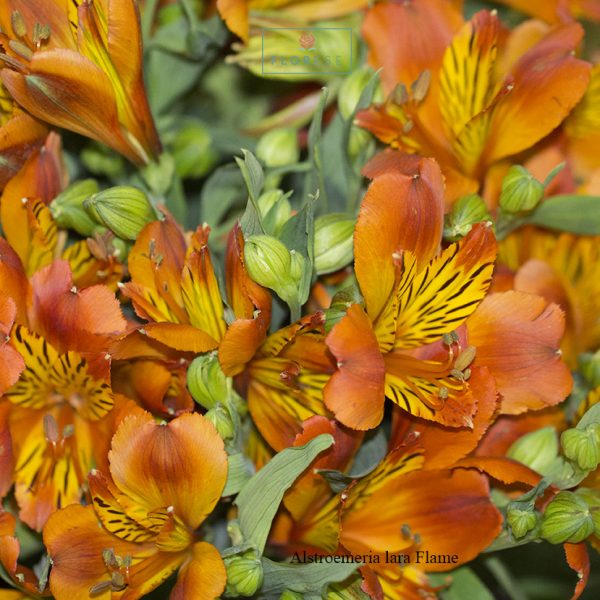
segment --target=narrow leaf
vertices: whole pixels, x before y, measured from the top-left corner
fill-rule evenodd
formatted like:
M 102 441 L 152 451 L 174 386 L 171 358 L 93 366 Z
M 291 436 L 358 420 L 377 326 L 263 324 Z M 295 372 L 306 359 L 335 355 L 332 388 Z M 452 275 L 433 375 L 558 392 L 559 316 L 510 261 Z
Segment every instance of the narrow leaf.
M 540 203 L 533 213 L 524 219 L 524 224 L 532 224 L 551 229 L 583 235 L 600 235 L 600 196 L 570 195 L 560 195 L 549 198 Z
M 264 548 L 272 521 L 278 509 L 285 492 L 311 463 L 319 453 L 333 445 L 333 436 L 324 433 L 315 438 L 304 446 L 287 448 L 279 453 L 247 483 L 237 497 L 235 503 L 239 509 L 238 520 L 245 541 L 251 541 L 261 553 Z

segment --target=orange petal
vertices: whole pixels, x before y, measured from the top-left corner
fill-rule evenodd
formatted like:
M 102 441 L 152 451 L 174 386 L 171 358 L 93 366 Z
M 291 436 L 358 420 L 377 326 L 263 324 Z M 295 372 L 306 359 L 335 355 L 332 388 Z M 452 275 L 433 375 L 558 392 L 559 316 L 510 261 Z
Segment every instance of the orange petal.
M 0 237 L 0 288 L 5 296 L 11 298 L 15 304 L 17 312 L 16 318 L 17 322 L 24 324 L 27 322 L 26 307 L 27 290 L 29 286 L 28 280 L 19 257 L 11 246 L 4 238 Z
M 67 49 L 56 49 L 35 53 L 29 64 L 29 73 L 25 75 L 6 69 L 2 69 L 2 82 L 19 104 L 35 117 L 55 125 L 95 139 L 118 151 L 135 163 L 143 162 L 138 153 L 124 137 L 119 122 L 114 91 L 106 74 L 91 61 L 78 53 Z
M 580 597 L 588 583 L 590 572 L 590 561 L 587 549 L 585 543 L 583 542 L 577 544 L 567 543 L 563 545 L 568 565 L 576 572 L 578 578 L 574 593 L 570 600 L 576 600 Z
M 406 250 L 415 254 L 421 265 L 433 257 L 440 243 L 443 225 L 444 203 L 443 181 L 438 165 L 431 159 L 423 159 L 408 172 L 397 168 L 388 170 L 378 175 L 372 182 L 362 203 L 355 231 L 354 246 L 356 275 L 364 297 L 368 314 L 373 320 L 377 319 L 388 299 L 396 279 L 396 269 L 392 256 L 395 252 Z
M 329 483 L 316 471 L 320 469 L 332 469 L 344 472 L 358 449 L 363 437 L 362 433 L 345 429 L 335 422 L 321 416 L 314 416 L 303 423 L 303 432 L 296 437 L 293 446 L 299 446 L 304 445 L 319 435 L 325 433 L 332 435 L 335 443 L 328 449 L 320 454 L 318 459 L 313 462 L 310 469 L 298 478 L 292 487 L 286 494 L 283 501 L 285 506 L 295 521 L 300 521 L 309 510 L 315 511 L 328 500 L 330 493 Z
M 93 336 L 110 336 L 126 329 L 126 324 L 120 305 L 113 293 L 108 287 L 100 285 L 78 290 L 73 287 L 72 276 L 69 265 L 64 261 L 56 261 L 31 277 L 32 303 L 30 311 L 30 320 L 32 328 L 44 335 L 49 342 L 61 350 L 78 350 L 82 352 L 93 352 L 100 342 L 93 342 Z
M 214 349 L 218 346 L 218 342 L 205 332 L 190 325 L 171 323 L 150 323 L 143 326 L 143 331 L 148 337 L 174 349 L 180 351 L 198 353 L 207 352 Z
M 132 600 L 138 598 L 155 588 L 173 573 L 185 558 L 185 554 L 179 552 L 161 553 L 151 546 L 145 546 L 123 541 L 100 528 L 92 506 L 73 505 L 52 514 L 44 529 L 44 542 L 53 561 L 53 568 L 50 575 L 50 589 L 57 600 L 68 600 L 73 598 L 88 597 L 92 587 L 100 583 L 110 581 L 110 573 L 103 559 L 103 551 L 110 548 L 115 555 L 122 558 L 129 556 L 134 559 L 127 578 L 128 584 L 120 598 Z
M 219 499 L 227 477 L 227 458 L 222 441 L 211 423 L 198 414 L 185 414 L 164 425 L 157 424 L 149 413 L 125 418 L 113 438 L 111 451 L 109 455 L 111 474 L 116 485 L 127 496 L 150 512 L 160 508 L 173 506 L 175 515 L 181 518 L 188 527 L 195 529 L 213 509 Z
M 351 508 L 342 515 L 341 543 L 349 549 L 369 548 L 381 552 L 391 549 L 402 549 L 413 544 L 402 535 L 402 524 L 408 525 L 413 535 L 417 534 L 422 538 L 418 550 L 438 554 L 457 554 L 457 564 L 462 564 L 474 558 L 489 545 L 501 530 L 502 517 L 489 498 L 489 488 L 485 477 L 473 472 L 464 470 L 448 471 L 417 471 L 390 477 L 357 511 Z M 427 564 L 427 571 L 448 570 L 448 565 Z M 425 554 L 413 555 L 413 565 L 419 559 L 423 562 L 425 558 Z M 476 517 L 477 523 L 476 531 L 471 525 Z M 397 523 L 396 527 L 390 527 L 390 523 Z
M 507 414 L 517 414 L 531 409 L 535 410 L 560 403 L 569 393 L 572 386 L 572 378 L 569 370 L 562 360 L 558 348 L 564 328 L 564 315 L 556 305 L 548 305 L 543 298 L 520 292 L 509 291 L 488 296 L 468 320 L 469 343 L 477 347 L 477 355 L 474 364 L 487 366 L 496 380 L 498 390 L 502 396 L 501 412 Z
M 508 484 L 523 483 L 529 486 L 536 486 L 542 478 L 539 474 L 519 462 L 509 458 L 501 457 L 474 456 L 461 459 L 456 464 L 457 467 L 461 467 L 469 469 L 476 469 L 503 483 Z
M 266 321 L 259 316 L 257 319 L 238 319 L 229 326 L 219 346 L 219 359 L 223 372 L 228 376 L 234 376 L 242 372 L 245 366 L 253 357 L 265 338 L 266 330 Z
M 191 597 L 200 600 L 213 600 L 220 597 L 224 590 L 227 576 L 224 564 L 218 551 L 214 546 L 205 542 L 197 542 L 192 549 L 192 556 L 180 569 L 176 583 L 170 594 L 170 600 L 186 600 Z
M 381 77 L 387 94 L 391 91 L 397 83 L 402 82 L 408 85 L 417 79 L 420 73 L 426 69 L 437 71 L 446 47 L 450 44 L 453 35 L 463 23 L 461 12 L 449 2 L 442 0 L 420 0 L 398 3 L 392 2 L 378 3 L 369 10 L 363 24 L 362 32 L 369 49 L 369 63 L 376 69 L 383 68 Z
M 245 0 L 217 0 L 217 7 L 220 15 L 227 25 L 230 30 L 241 38 L 244 42 L 248 42 L 249 26 L 249 8 Z
M 383 418 L 384 402 L 384 385 L 385 367 L 370 320 L 361 307 L 355 304 L 348 309 L 347 313 L 333 328 L 326 339 L 327 346 L 337 360 L 338 368 L 324 388 L 324 400 L 326 405 L 341 423 L 354 429 L 366 430 L 377 426 Z
M 14 115 L 0 128 L 0 191 L 9 180 L 16 175 L 32 152 L 41 146 L 48 132 L 48 127 L 24 113 Z
M 16 308 L 15 304 L 11 298 L 0 295 L 0 396 L 4 394 L 18 379 L 25 366 L 23 358 L 12 346 L 8 345 L 7 340 L 9 338 L 12 325 L 16 316 Z M 0 451 L 0 458 L 2 454 Z
M 555 129 L 582 97 L 590 81 L 590 65 L 574 57 L 575 49 L 584 34 L 580 24 L 572 24 L 554 30 L 541 42 L 522 56 L 514 68 L 508 79 L 510 91 L 498 104 L 493 114 L 485 157 L 488 164 L 526 149 Z
M 492 418 L 497 406 L 497 397 L 494 381 L 486 368 L 474 368 L 469 383 L 473 395 L 477 400 L 477 411 L 473 419 L 473 429 L 451 429 L 432 422 L 424 423 L 400 411 L 394 411 L 394 428 L 390 443 L 392 447 L 400 443 L 408 435 L 418 433 L 419 444 L 424 448 L 425 464 L 424 469 L 440 469 L 449 468 L 476 448 L 481 438 L 492 422 Z
M 134 118 L 125 122 L 128 129 L 142 146 L 149 157 L 157 158 L 161 150 L 161 146 L 147 99 L 144 85 L 142 63 L 143 59 L 142 48 L 142 39 L 139 9 L 137 2 L 112 2 L 108 3 L 107 28 L 107 47 L 110 60 L 114 66 L 126 92 L 130 110 Z
M 477 447 L 476 454 L 480 456 L 505 456 L 509 449 L 515 441 L 530 432 L 549 426 L 553 427 L 559 432 L 566 428 L 566 416 L 560 407 L 553 407 L 538 412 L 519 415 L 501 415 L 490 427 Z
M 227 242 L 225 272 L 227 295 L 230 305 L 237 318 L 244 319 L 254 318 L 256 310 L 260 310 L 263 319 L 266 323 L 270 323 L 270 318 L 272 298 L 269 291 L 252 280 L 247 273 L 244 262 L 244 237 L 240 226 L 237 222 L 229 235 Z
M 140 312 L 140 316 L 156 321 L 187 322 L 187 317 L 183 308 L 180 282 L 186 254 L 186 245 L 182 230 L 169 214 L 164 219 L 153 222 L 146 226 L 139 235 L 128 257 L 128 266 L 134 287 L 129 284 L 123 288 L 125 295 L 129 295 L 128 290 L 135 292 L 146 299 L 154 312 Z M 136 296 L 132 295 L 136 309 Z

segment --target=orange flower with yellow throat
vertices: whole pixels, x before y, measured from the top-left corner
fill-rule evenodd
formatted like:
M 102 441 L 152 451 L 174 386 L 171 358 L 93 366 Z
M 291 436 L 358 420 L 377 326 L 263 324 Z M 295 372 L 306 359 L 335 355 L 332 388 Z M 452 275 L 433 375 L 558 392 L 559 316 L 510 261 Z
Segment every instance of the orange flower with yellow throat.
M 450 427 L 472 427 L 477 404 L 469 382 L 472 367 L 487 366 L 502 395 L 502 412 L 517 413 L 558 403 L 569 393 L 572 379 L 557 350 L 564 325 L 562 311 L 539 297 L 514 292 L 487 296 L 496 258 L 496 242 L 490 226 L 480 222 L 460 241 L 438 252 L 442 238 L 444 194 L 441 172 L 433 160 L 386 154 L 369 164 L 365 173 L 374 178 L 361 206 L 354 237 L 355 273 L 365 304 L 352 304 L 326 338 L 326 344 L 337 362 L 337 369 L 323 389 L 325 404 L 345 426 L 363 430 L 376 427 L 383 418 L 385 396 L 412 415 Z
M 44 0 L 34 3 L 12 0 L 2 4 L 0 15 L 1 74 L 2 82 L 14 100 L 26 111 L 38 119 L 97 140 L 116 150 L 137 164 L 145 164 L 158 156 L 161 147 L 145 93 L 142 71 L 142 41 L 137 4 L 132 0 L 81 0 L 61 4 L 51 0 Z
M 225 567 L 217 549 L 202 539 L 198 529 L 219 501 L 227 476 L 227 456 L 221 439 L 210 422 L 197 414 L 182 415 L 169 423 L 156 423 L 149 413 L 137 409 L 123 420 L 112 441 L 109 472 L 92 471 L 88 480 L 93 504 L 87 506 L 73 505 L 55 513 L 44 527 L 44 540 L 53 563 L 50 579 L 50 589 L 57 600 L 86 597 L 135 599 L 151 591 L 179 568 L 179 575 L 170 597 L 212 600 L 222 594 L 226 578 Z
M 590 65 L 574 56 L 584 31 L 577 23 L 556 27 L 533 45 L 521 35 L 514 43 L 525 45 L 527 52 L 517 53 L 507 39 L 497 15 L 487 11 L 478 12 L 470 21 L 464 22 L 461 13 L 449 3 L 441 0 L 411 0 L 403 3 L 381 2 L 370 9 L 363 26 L 363 33 L 369 47 L 371 65 L 382 70 L 382 83 L 389 96 L 385 103 L 373 106 L 357 115 L 358 122 L 385 143 L 408 153 L 436 157 L 447 179 L 450 200 L 478 190 L 491 166 L 529 148 L 557 127 L 582 97 L 590 79 Z

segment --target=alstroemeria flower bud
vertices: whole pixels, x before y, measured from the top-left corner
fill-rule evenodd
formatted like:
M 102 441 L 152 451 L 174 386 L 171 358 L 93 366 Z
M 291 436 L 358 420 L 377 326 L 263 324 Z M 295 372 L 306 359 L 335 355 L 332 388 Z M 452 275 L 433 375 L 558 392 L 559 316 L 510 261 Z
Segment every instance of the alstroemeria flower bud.
M 594 531 L 594 523 L 588 506 L 584 499 L 575 493 L 561 490 L 547 506 L 544 513 L 541 528 L 541 536 L 549 542 L 555 544 L 567 542 L 578 543 L 590 536 Z
M 326 274 L 339 270 L 351 262 L 353 254 L 353 235 L 355 222 L 345 215 L 333 213 L 319 217 L 315 222 L 314 249 L 314 264 L 317 274 Z
M 503 180 L 501 193 L 499 201 L 500 206 L 506 213 L 518 213 L 533 210 L 542 198 L 544 193 L 544 186 L 538 181 L 523 167 L 517 165 L 513 165 Z
M 135 240 L 145 225 L 156 220 L 157 216 L 155 211 L 144 192 L 137 188 L 130 186 L 115 186 L 95 194 L 84 201 L 84 207 L 92 217 L 110 229 L 119 238 L 130 240 Z

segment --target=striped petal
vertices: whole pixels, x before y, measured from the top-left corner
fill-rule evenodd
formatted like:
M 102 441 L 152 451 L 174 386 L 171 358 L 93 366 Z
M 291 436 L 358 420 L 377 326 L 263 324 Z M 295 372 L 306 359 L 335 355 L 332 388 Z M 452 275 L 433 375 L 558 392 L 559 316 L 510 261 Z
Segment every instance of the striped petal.
M 453 244 L 419 271 L 415 257 L 406 253 L 404 259 L 404 268 L 397 291 L 399 300 L 398 315 L 396 323 L 396 349 L 412 348 L 439 340 L 443 335 L 459 327 L 474 310 L 484 297 L 490 284 L 496 255 L 496 245 L 493 233 L 485 224 L 475 225 L 467 236 L 457 244 Z

